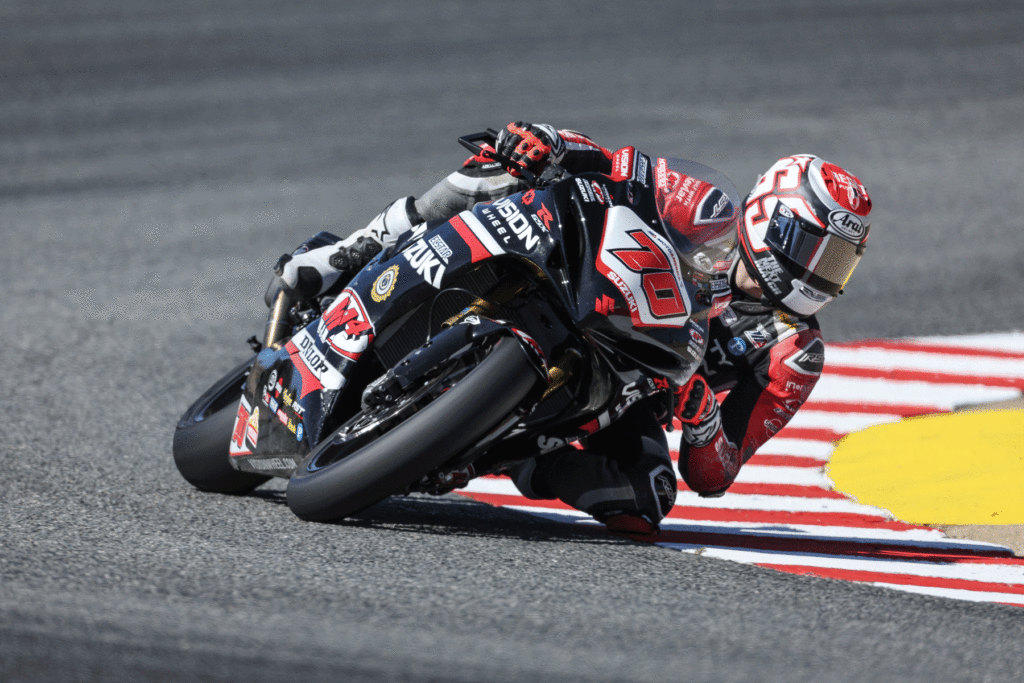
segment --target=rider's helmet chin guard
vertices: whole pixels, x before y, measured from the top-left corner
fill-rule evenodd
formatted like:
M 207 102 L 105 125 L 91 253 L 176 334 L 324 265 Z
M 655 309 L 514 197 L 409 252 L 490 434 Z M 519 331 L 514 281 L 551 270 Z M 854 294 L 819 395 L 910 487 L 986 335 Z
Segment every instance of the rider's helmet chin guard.
M 871 199 L 859 179 L 841 168 L 812 155 L 794 155 L 779 160 L 760 178 L 744 203 L 742 220 L 739 230 L 739 252 L 747 271 L 759 285 L 765 298 L 775 307 L 798 318 L 814 315 L 840 294 L 864 252 L 870 228 Z

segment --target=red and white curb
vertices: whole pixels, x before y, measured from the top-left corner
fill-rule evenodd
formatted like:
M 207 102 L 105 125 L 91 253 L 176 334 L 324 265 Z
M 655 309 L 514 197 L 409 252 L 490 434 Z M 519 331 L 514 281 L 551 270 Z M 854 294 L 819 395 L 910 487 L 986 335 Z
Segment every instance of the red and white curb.
M 896 521 L 888 510 L 862 505 L 834 489 L 824 470 L 836 440 L 848 433 L 908 416 L 947 412 L 959 406 L 1019 398 L 1024 390 L 1024 333 L 998 334 L 832 343 L 826 349 L 826 368 L 811 396 L 791 422 L 743 467 L 736 482 L 722 498 L 703 500 L 680 483 L 680 494 L 655 543 L 668 548 L 793 573 L 869 583 L 905 591 L 965 600 L 1024 605 L 1024 560 L 1001 545 L 947 538 L 940 530 Z M 522 497 L 508 478 L 483 476 L 459 492 L 480 501 L 570 523 L 598 526 L 591 518 L 556 501 L 534 501 Z M 669 433 L 670 446 L 678 448 L 679 430 Z

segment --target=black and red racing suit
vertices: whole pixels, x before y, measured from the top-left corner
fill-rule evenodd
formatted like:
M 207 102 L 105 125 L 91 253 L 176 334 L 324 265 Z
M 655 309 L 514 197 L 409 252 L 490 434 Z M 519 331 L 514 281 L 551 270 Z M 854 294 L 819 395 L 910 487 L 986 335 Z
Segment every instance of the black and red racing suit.
M 715 393 L 721 396 L 722 436 L 728 444 L 712 443 L 717 458 L 705 453 L 690 453 L 685 441 L 680 444 L 679 471 L 690 488 L 700 493 L 711 494 L 724 491 L 736 477 L 742 464 L 786 425 L 807 399 L 821 374 L 824 362 L 824 341 L 815 317 L 797 319 L 752 299 L 733 286 L 733 302 L 717 317 L 710 321 L 710 337 L 701 372 Z

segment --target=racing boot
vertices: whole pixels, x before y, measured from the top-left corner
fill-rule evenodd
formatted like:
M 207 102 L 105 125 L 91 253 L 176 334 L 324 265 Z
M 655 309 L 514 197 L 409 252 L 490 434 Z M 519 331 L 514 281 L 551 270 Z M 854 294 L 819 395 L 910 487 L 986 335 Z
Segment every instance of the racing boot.
M 422 219 L 416 211 L 414 198 L 410 196 L 392 203 L 366 226 L 343 240 L 327 232 L 321 232 L 305 242 L 291 254 L 282 255 L 273 268 L 275 275 L 269 284 L 265 296 L 265 303 L 270 307 L 278 293 L 285 290 L 293 303 L 317 297 L 339 284 L 345 285 L 376 255 L 396 242 L 399 236 L 421 223 Z

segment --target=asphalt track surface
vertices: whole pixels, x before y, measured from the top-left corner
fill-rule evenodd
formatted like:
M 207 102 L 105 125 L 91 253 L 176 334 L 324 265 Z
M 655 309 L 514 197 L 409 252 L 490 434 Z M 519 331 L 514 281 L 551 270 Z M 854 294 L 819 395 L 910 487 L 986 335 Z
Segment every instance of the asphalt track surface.
M 392 197 L 420 192 L 462 160 L 455 137 L 517 118 L 584 130 L 608 146 L 631 144 L 662 155 L 687 156 L 721 169 L 742 188 L 783 154 L 811 151 L 849 168 L 866 182 L 876 205 L 869 252 L 845 295 L 821 320 L 831 340 L 1010 330 L 1022 327 L 1024 176 L 1024 9 L 1017 2 L 868 2 L 572 3 L 406 2 L 89 2 L 0 4 L 0 411 L 0 679 L 7 681 L 153 680 L 656 681 L 1010 681 L 1024 676 L 1024 610 L 1000 605 L 970 604 L 763 570 L 603 537 L 456 498 L 389 500 L 338 526 L 301 523 L 289 513 L 279 486 L 239 498 L 199 494 L 179 479 L 169 446 L 177 416 L 212 380 L 247 353 L 243 339 L 262 330 L 262 293 L 271 261 L 316 230 L 359 228 Z

